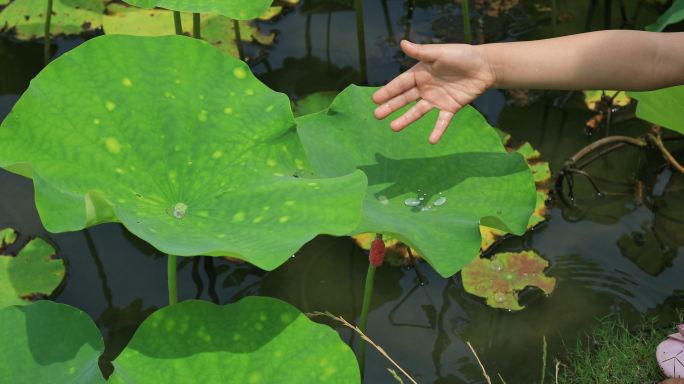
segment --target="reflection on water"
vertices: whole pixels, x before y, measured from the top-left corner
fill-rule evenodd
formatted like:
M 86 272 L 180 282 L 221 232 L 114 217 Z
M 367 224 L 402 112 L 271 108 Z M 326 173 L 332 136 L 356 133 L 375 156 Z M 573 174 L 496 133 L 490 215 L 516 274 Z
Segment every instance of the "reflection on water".
M 664 169 L 661 155 L 626 147 L 592 163 L 587 169 L 596 179 L 604 195 L 598 199 L 585 179 L 575 180 L 575 205 L 551 207 L 548 222 L 529 234 L 504 240 L 497 251 L 533 249 L 550 261 L 549 275 L 558 279 L 557 289 L 549 299 L 533 289 L 522 292 L 520 302 L 528 308 L 517 313 L 487 308 L 481 299 L 465 294 L 458 275 L 445 280 L 424 263 L 419 263 L 420 272 L 387 266 L 378 269 L 368 334 L 421 383 L 483 383 L 480 370 L 464 342 L 471 341 L 492 376 L 499 372 L 508 383 L 533 382 L 539 379 L 542 337 L 549 341 L 549 356 L 560 356 L 564 343 L 572 345 L 576 336 L 591 329 L 596 318 L 615 312 L 634 322 L 644 313 L 659 314 L 663 322 L 669 321 L 675 308 L 684 308 L 684 297 L 673 292 L 684 290 L 684 176 Z M 93 316 L 106 338 L 105 361 L 116 356 L 138 326 L 153 310 L 166 305 L 166 257 L 116 224 L 99 225 L 87 231 L 48 235 L 41 225 L 35 209 L 30 181 L 0 170 L 0 226 L 11 225 L 25 235 L 48 236 L 68 264 L 68 275 L 55 300 L 77 306 Z M 286 300 L 305 312 L 326 310 L 352 321 L 358 318 L 368 257 L 350 239 L 321 236 L 308 244 L 278 270 L 267 272 L 218 257 L 179 258 L 178 286 L 180 299 L 196 298 L 227 304 L 247 295 L 266 295 Z M 267 56 L 254 64 L 256 73 L 270 86 L 296 99 L 319 90 L 338 90 L 359 78 L 354 16 L 348 7 L 316 6 L 344 2 L 306 1 L 304 5 L 265 27 L 279 32 L 278 40 Z M 397 50 L 396 41 L 404 36 L 422 42 L 451 42 L 460 40 L 460 11 L 451 1 L 365 0 L 369 82 L 380 85 L 411 65 Z M 575 95 L 539 92 L 538 100 L 527 107 L 505 106 L 503 92 L 491 91 L 475 103 L 489 120 L 519 139 L 533 144 L 556 173 L 568 157 L 593 140 L 584 134 L 584 125 L 591 114 L 577 106 L 582 103 Z M 4 117 L 42 64 L 42 46 L 38 43 L 18 43 L 7 37 L 0 39 L 0 119 Z M 473 13 L 483 15 L 474 35 L 486 41 L 549 36 L 548 15 L 525 3 L 500 15 L 475 7 Z M 588 19 L 593 30 L 601 27 L 604 20 L 597 14 L 587 17 L 589 2 L 559 1 L 565 22 L 560 24 L 562 33 L 580 32 Z M 371 350 L 368 355 L 366 383 L 389 383 L 388 362 Z M 632 119 L 612 127 L 615 134 L 639 135 L 649 126 Z M 635 18 L 635 1 L 625 1 L 631 21 L 643 26 L 655 12 L 646 4 Z M 83 39 L 58 40 L 57 53 L 65 52 Z M 677 158 L 684 158 L 684 143 L 668 142 Z M 613 2 L 612 25 L 622 23 L 617 3 Z M 339 329 L 344 339 L 354 345 L 354 337 L 347 329 Z

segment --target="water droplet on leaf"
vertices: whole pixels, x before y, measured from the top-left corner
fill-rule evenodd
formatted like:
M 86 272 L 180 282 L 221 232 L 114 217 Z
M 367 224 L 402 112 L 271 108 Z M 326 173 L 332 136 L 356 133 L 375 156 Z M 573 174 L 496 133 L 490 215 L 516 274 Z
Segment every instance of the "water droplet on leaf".
M 441 196 L 443 197 L 439 197 L 433 204 L 435 206 L 440 206 L 446 203 L 447 199 L 448 198 Z
M 182 219 L 186 215 L 187 209 L 188 208 L 186 204 L 182 203 L 178 202 L 180 203 L 175 204 L 172 210 L 172 215 L 177 219 Z
M 414 197 L 410 198 L 407 198 L 404 202 L 404 204 L 408 206 L 415 207 L 421 204 L 421 201 L 418 199 Z

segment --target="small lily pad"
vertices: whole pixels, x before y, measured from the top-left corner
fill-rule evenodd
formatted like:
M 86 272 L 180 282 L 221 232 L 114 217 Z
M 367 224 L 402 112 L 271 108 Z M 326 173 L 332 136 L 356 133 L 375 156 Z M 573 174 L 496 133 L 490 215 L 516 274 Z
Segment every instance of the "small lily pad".
M 0 377 L 3 383 L 58 383 L 91 384 L 105 382 L 98 366 L 98 360 L 104 349 L 103 339 L 97 327 L 87 314 L 73 307 L 48 301 L 41 301 L 25 306 L 11 306 L 0 310 Z
M 533 251 L 524 251 L 517 253 L 500 253 L 495 255 L 490 259 L 478 258 L 462 269 L 463 284 L 466 292 L 486 299 L 486 304 L 492 307 L 513 310 L 520 310 L 525 308 L 518 303 L 518 292 L 527 287 L 537 287 L 548 295 L 553 292 L 556 282 L 555 278 L 545 276 L 544 271 L 549 265 L 547 261 Z
M 607 91 L 597 90 L 593 90 L 591 91 L 584 91 L 585 103 L 588 109 L 593 111 L 597 111 L 599 105 L 604 95 L 610 98 L 615 97 L 613 100 L 613 105 L 616 106 L 623 107 L 631 103 L 631 99 L 626 92 L 606 90 Z
M 234 304 L 219 306 L 208 302 L 191 300 L 159 310 L 146 319 L 136 332 L 129 344 L 113 363 L 114 371 L 109 383 L 133 383 L 144 384 L 197 382 L 230 384 L 255 383 L 336 383 L 345 384 L 360 383 L 360 374 L 356 359 L 351 349 L 342 341 L 336 331 L 327 326 L 313 322 L 291 305 L 276 299 L 264 297 L 247 297 Z
M 44 240 L 38 238 L 30 241 L 19 253 L 16 257 L 0 255 L 0 308 L 12 305 L 25 305 L 38 298 L 49 296 L 59 285 L 64 278 L 65 268 L 63 260 L 53 258 L 56 250 Z
M 646 92 L 630 92 L 629 95 L 638 100 L 636 113 L 637 117 L 650 122 L 675 131 L 684 134 L 684 85 Z
M 92 39 L 54 61 L 36 77 L 0 127 L 0 141 L 5 145 L 0 154 L 0 166 L 33 179 L 37 206 L 43 224 L 51 232 L 72 231 L 105 222 L 121 222 L 129 231 L 166 253 L 183 256 L 205 255 L 237 257 L 269 271 L 284 262 L 302 245 L 320 233 L 343 235 L 357 226 L 367 177 L 359 171 L 338 178 L 304 179 L 308 163 L 294 130 L 294 122 L 288 97 L 270 90 L 254 77 L 245 63 L 222 53 L 205 42 L 182 36 L 146 37 L 111 35 Z
M 124 0 L 126 3 L 143 8 L 149 9 L 158 7 L 176 11 L 194 13 L 216 13 L 233 19 L 242 20 L 250 20 L 258 17 L 267 11 L 273 0 L 173 0 Z
M 53 15 L 51 19 L 51 36 L 70 35 L 96 30 L 102 26 L 102 19 L 105 8 L 103 0 L 53 0 Z M 15 0 L 0 12 L 0 30 L 14 29 L 18 40 L 29 40 L 44 37 L 45 16 L 47 4 L 46 0 Z
M 0 229 L 0 251 L 5 247 L 11 245 L 15 242 L 17 238 L 17 234 L 15 230 L 11 228 L 3 228 L 5 229 Z

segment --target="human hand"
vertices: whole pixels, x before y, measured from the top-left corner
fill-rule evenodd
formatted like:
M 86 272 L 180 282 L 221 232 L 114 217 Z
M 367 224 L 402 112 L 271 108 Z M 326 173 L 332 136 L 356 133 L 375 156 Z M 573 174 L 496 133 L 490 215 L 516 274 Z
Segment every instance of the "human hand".
M 421 61 L 410 69 L 397 77 L 373 94 L 373 101 L 379 105 L 374 112 L 376 118 L 382 119 L 413 101 L 418 100 L 416 104 L 390 124 L 393 131 L 399 131 L 420 118 L 434 108 L 440 109 L 439 117 L 429 138 L 430 143 L 435 144 L 439 141 L 456 113 L 464 106 L 470 103 L 494 84 L 496 77 L 486 58 L 476 46 L 461 44 L 439 44 L 419 45 L 403 40 L 400 47 L 407 55 Z

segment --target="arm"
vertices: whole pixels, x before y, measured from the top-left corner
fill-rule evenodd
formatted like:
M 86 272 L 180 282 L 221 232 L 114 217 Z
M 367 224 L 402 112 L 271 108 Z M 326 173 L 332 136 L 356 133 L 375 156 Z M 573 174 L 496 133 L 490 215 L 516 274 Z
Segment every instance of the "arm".
M 489 44 L 478 47 L 491 65 L 496 79 L 493 86 L 499 88 L 527 88 L 577 90 L 606 89 L 639 91 L 656 89 L 684 83 L 684 33 L 662 33 L 622 30 L 609 30 L 561 37 L 552 39 L 524 42 Z
M 658 33 L 616 30 L 595 32 L 537 41 L 490 44 L 475 46 L 459 44 L 418 45 L 403 41 L 401 47 L 406 54 L 421 61 L 413 67 L 393 80 L 374 94 L 373 99 L 379 105 L 374 114 L 380 120 L 414 100 L 420 99 L 412 108 L 391 123 L 392 130 L 399 131 L 435 107 L 441 112 L 429 140 L 433 144 L 439 141 L 455 113 L 489 88 L 523 88 L 580 90 L 587 89 L 650 90 L 684 83 L 684 33 Z

